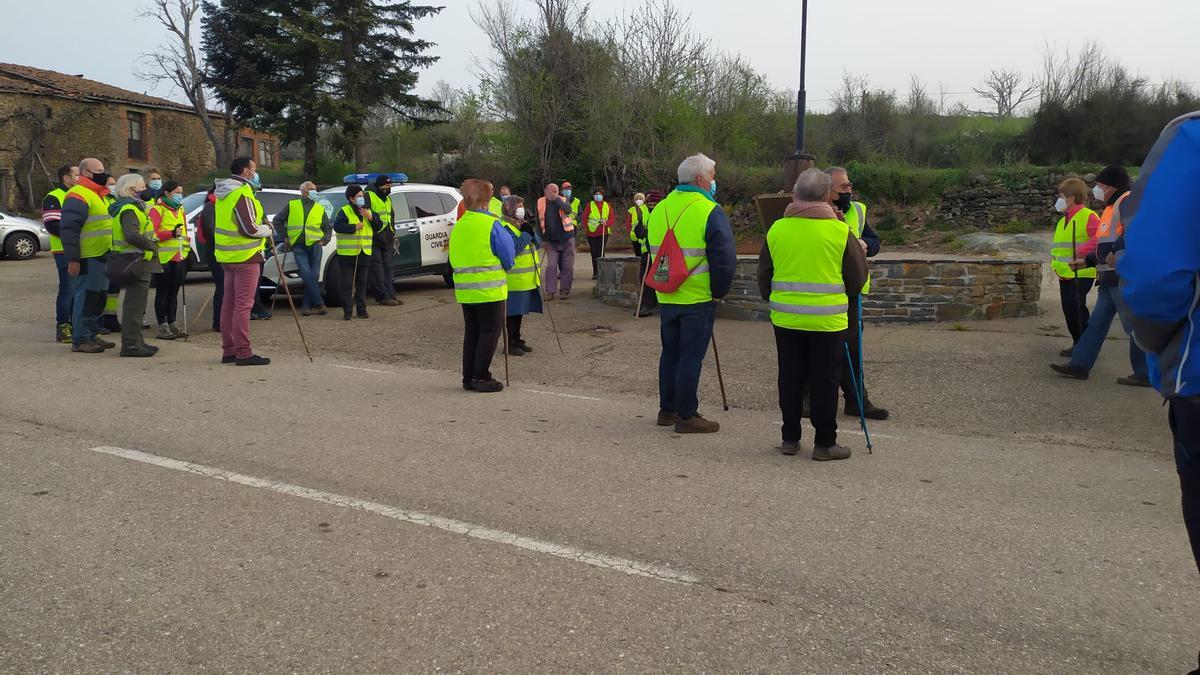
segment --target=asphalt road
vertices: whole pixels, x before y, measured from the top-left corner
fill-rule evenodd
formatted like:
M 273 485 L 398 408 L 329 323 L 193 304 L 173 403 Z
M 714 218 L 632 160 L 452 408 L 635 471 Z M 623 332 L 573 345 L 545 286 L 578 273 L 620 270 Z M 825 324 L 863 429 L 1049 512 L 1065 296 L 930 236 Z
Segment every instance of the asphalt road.
M 1195 664 L 1197 575 L 1183 532 L 1164 412 L 1153 393 L 1116 387 L 1124 344 L 1110 343 L 1090 383 L 1055 379 L 1044 366 L 1063 345 L 1051 318 L 966 326 L 869 328 L 867 367 L 874 398 L 894 409 L 895 420 L 872 426 L 876 453 L 868 455 L 851 419 L 842 419 L 852 460 L 822 464 L 778 455 L 771 337 L 764 325 L 724 323 L 717 327 L 733 411 L 719 411 L 712 372 L 705 373 L 704 410 L 724 424 L 720 435 L 684 438 L 654 426 L 653 369 L 657 324 L 596 303 L 583 292 L 553 307 L 568 356 L 560 356 L 544 319 L 530 318 L 528 338 L 538 351 L 511 362 L 513 387 L 498 396 L 462 392 L 457 375 L 459 312 L 439 280 L 402 282 L 403 307 L 372 309 L 372 320 L 303 319 L 317 362 L 305 360 L 289 316 L 251 324 L 257 346 L 276 361 L 266 369 L 221 366 L 217 338 L 203 331 L 147 360 L 73 354 L 49 341 L 53 267 L 41 258 L 25 263 L 0 262 L 0 514 L 0 671 L 369 671 L 1178 672 Z M 199 280 L 188 286 L 193 312 L 209 288 Z

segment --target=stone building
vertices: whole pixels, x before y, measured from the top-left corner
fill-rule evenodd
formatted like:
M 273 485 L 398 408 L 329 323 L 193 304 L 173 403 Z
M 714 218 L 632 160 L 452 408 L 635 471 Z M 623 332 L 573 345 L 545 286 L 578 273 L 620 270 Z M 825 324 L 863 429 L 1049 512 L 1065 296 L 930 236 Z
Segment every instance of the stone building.
M 57 167 L 91 155 L 102 160 L 112 175 L 156 169 L 168 179 L 182 181 L 189 190 L 216 169 L 213 149 L 194 110 L 189 105 L 133 92 L 78 76 L 14 64 L 0 63 L 0 208 L 28 212 L 36 210 L 44 193 L 50 189 Z M 238 131 L 237 152 L 253 156 L 261 166 L 277 166 L 279 157 L 279 140 L 265 133 L 243 128 Z M 210 114 L 219 138 L 224 133 L 225 121 L 221 114 Z

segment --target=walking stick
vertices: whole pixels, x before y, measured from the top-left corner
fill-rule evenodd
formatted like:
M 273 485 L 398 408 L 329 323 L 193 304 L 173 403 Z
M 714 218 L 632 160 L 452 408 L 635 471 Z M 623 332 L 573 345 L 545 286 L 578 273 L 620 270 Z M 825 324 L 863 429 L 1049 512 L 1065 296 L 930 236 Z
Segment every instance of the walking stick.
M 183 329 L 185 342 L 187 342 L 189 337 L 188 330 L 188 314 L 186 296 L 186 287 L 187 277 L 186 261 L 179 263 L 184 266 L 183 280 L 181 284 L 180 291 L 182 296 L 183 318 Z
M 509 366 L 507 320 L 507 299 L 502 300 L 502 344 L 505 372 L 505 387 L 510 386 L 509 377 Z
M 280 256 L 277 254 L 272 256 L 275 261 L 279 282 L 284 288 L 288 303 L 302 341 L 303 346 L 310 363 L 314 361 L 299 320 L 299 316 L 295 307 L 292 295 L 286 282 L 281 261 Z M 273 232 L 269 235 L 273 251 L 275 249 L 275 240 L 274 240 Z
M 859 381 L 855 375 L 852 357 L 851 357 L 848 343 L 844 343 L 844 348 L 852 382 L 859 408 L 860 426 L 864 434 L 869 454 L 873 454 L 872 445 L 866 421 L 865 414 L 863 407 L 863 398 L 861 390 L 859 387 Z
M 864 434 L 869 454 L 873 454 L 873 447 L 867 426 L 865 415 L 865 376 L 862 335 L 863 331 L 862 310 L 862 298 L 860 294 L 858 304 L 857 318 L 858 352 L 858 375 L 856 379 L 852 357 L 850 356 L 848 343 L 844 345 L 850 370 L 851 382 L 856 394 L 860 416 L 860 425 Z
M 202 304 L 198 310 L 197 314 L 197 318 L 199 318 L 207 307 L 209 303 L 215 295 L 215 287 L 214 289 L 205 300 Z M 186 315 L 186 307 L 185 309 L 185 317 Z
M 560 350 L 560 354 L 565 355 L 565 351 L 563 348 L 560 337 L 558 332 L 548 303 L 543 301 L 543 307 L 551 323 L 553 333 L 554 333 L 558 347 Z M 534 268 L 535 278 L 538 288 L 539 294 L 542 284 L 540 274 L 540 260 L 538 259 L 537 250 L 534 248 Z M 532 240 L 529 245 L 533 249 Z
M 711 334 L 711 342 L 713 350 L 719 384 L 722 400 L 723 410 L 728 411 L 729 409 L 720 361 L 715 338 L 715 330 Z

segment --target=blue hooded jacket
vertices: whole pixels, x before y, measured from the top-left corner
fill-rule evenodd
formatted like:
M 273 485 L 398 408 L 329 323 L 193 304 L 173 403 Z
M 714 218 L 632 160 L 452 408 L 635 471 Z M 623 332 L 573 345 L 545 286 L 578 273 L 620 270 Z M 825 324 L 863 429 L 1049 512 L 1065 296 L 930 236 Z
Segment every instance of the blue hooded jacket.
M 1117 266 L 1121 281 L 1121 295 L 1133 324 L 1133 336 L 1146 351 L 1151 382 L 1162 395 L 1185 397 L 1200 395 L 1200 319 L 1197 315 L 1200 302 L 1200 198 L 1200 110 L 1176 119 L 1166 127 L 1146 159 L 1136 183 L 1121 210 L 1127 226 Z

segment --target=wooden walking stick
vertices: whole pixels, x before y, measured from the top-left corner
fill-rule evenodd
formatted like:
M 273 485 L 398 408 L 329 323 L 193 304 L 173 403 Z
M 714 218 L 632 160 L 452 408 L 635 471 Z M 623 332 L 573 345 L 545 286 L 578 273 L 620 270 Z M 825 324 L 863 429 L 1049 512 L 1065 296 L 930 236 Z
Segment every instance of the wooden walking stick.
M 507 326 L 507 299 L 502 300 L 502 344 L 505 372 L 505 387 L 510 386 L 509 361 L 508 355 L 509 349 Z
M 559 333 L 557 330 L 548 302 L 543 302 L 543 307 L 551 323 L 552 329 L 561 355 L 566 355 L 562 345 Z M 535 248 L 534 253 L 534 267 L 535 279 L 538 287 L 537 292 L 541 293 L 542 284 L 540 274 L 540 261 Z M 532 240 L 529 247 L 533 248 Z
M 215 287 L 214 289 L 205 300 L 200 307 L 197 313 L 197 320 L 201 316 L 208 305 L 215 295 Z M 219 320 L 219 317 L 214 317 L 214 318 Z
M 715 329 L 711 334 L 711 340 L 714 356 L 722 400 L 723 410 L 728 411 L 729 409 L 719 356 L 717 345 L 715 338 Z
M 277 252 L 273 257 L 276 265 L 279 282 L 284 288 L 290 309 L 295 321 L 306 355 L 312 363 L 314 360 L 299 320 L 299 316 L 295 307 L 292 295 L 286 282 L 280 257 Z M 275 242 L 273 232 L 269 235 L 273 252 L 275 249 Z

